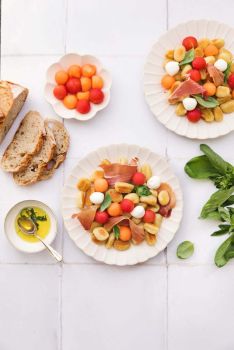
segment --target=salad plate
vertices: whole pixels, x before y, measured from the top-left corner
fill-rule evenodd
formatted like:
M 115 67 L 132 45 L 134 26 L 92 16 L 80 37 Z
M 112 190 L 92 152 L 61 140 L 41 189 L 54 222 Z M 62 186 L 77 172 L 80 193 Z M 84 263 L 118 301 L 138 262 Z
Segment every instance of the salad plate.
M 163 62 L 167 51 L 182 45 L 181 44 L 183 39 L 189 36 L 193 36 L 198 39 L 207 38 L 221 38 L 224 40 L 226 49 L 234 53 L 234 43 L 233 38 L 234 34 L 234 30 L 225 24 L 214 21 L 204 20 L 195 20 L 180 24 L 163 35 L 153 47 L 147 58 L 144 68 L 144 92 L 146 101 L 155 117 L 166 127 L 177 134 L 183 136 L 193 139 L 203 139 L 216 138 L 224 135 L 234 130 L 234 112 L 225 116 L 221 122 L 217 122 L 209 123 L 201 119 L 198 123 L 189 122 L 188 118 L 178 117 L 175 113 L 175 106 L 168 103 L 168 94 L 164 92 L 161 84 L 161 80 L 165 73 L 163 66 Z
M 173 238 L 179 227 L 182 216 L 183 204 L 182 193 L 179 182 L 165 159 L 150 150 L 136 145 L 120 144 L 115 144 L 100 148 L 95 151 L 90 153 L 80 160 L 67 179 L 64 186 L 62 197 L 62 213 L 66 230 L 69 236 L 74 242 L 83 252 L 96 260 L 107 264 L 123 266 L 126 265 L 132 265 L 143 262 L 159 254 L 169 243 Z M 79 211 L 77 207 L 78 199 L 78 194 L 77 185 L 80 178 L 90 177 L 90 175 L 100 164 L 102 160 L 107 159 L 112 163 L 116 162 L 119 157 L 125 157 L 129 159 L 137 158 L 141 164 L 148 163 L 151 167 L 154 174 L 156 173 L 161 179 L 161 181 L 169 184 L 173 190 L 176 198 L 176 205 L 172 211 L 171 215 L 162 221 L 155 246 L 148 246 L 145 241 L 138 245 L 134 245 L 129 249 L 125 251 L 118 251 L 114 249 L 107 249 L 104 245 L 94 243 L 90 238 L 90 236 L 78 220 L 74 220 L 73 215 Z

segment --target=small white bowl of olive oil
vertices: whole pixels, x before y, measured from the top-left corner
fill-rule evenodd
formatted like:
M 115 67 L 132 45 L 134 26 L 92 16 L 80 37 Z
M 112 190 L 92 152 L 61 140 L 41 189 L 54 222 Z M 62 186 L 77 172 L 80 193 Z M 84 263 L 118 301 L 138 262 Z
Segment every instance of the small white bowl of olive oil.
M 55 215 L 51 209 L 45 204 L 39 201 L 35 200 L 26 200 L 18 203 L 10 209 L 6 216 L 4 226 L 5 233 L 8 239 L 13 246 L 18 250 L 28 253 L 36 253 L 46 249 L 44 245 L 35 237 L 31 235 L 26 234 L 21 231 L 17 223 L 18 218 L 26 216 L 33 220 L 37 227 L 37 234 L 42 239 L 48 244 L 51 244 L 55 238 L 57 233 L 57 220 Z

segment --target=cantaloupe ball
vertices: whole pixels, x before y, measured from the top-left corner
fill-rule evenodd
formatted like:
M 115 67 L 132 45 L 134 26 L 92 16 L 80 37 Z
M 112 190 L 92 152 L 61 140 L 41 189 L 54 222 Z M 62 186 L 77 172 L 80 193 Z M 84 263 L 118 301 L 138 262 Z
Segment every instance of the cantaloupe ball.
M 212 96 L 215 95 L 216 91 L 216 87 L 213 83 L 209 82 L 206 83 L 202 86 L 204 87 L 206 91 L 208 96 Z
M 77 95 L 78 100 L 85 100 L 89 101 L 90 93 L 91 92 L 88 91 L 84 92 L 78 92 Z
M 70 77 L 74 77 L 79 78 L 81 77 L 81 67 L 78 65 L 74 65 L 70 66 L 68 70 L 68 74 Z
M 103 81 L 103 79 L 99 76 L 95 75 L 93 76 L 92 77 L 92 88 L 95 88 L 102 89 L 104 84 Z
M 61 70 L 57 72 L 56 72 L 55 76 L 55 80 L 58 85 L 64 85 L 67 81 L 69 77 L 67 72 L 62 70 Z
M 106 192 L 109 186 L 108 187 L 108 183 L 106 179 L 103 178 L 99 178 L 95 180 L 94 183 L 94 187 L 96 192 Z
M 75 109 L 77 104 L 77 97 L 74 95 L 68 95 L 64 98 L 63 102 L 66 108 L 71 109 Z
M 90 78 L 86 77 L 81 77 L 80 80 L 82 88 L 82 91 L 85 92 L 90 90 L 92 86 L 92 82 Z
M 169 89 L 173 86 L 174 82 L 175 84 L 175 79 L 174 77 L 169 75 L 165 75 L 162 79 L 161 81 L 161 85 L 164 87 L 162 88 Z
M 82 75 L 86 77 L 93 77 L 91 76 L 95 75 L 96 71 L 96 67 L 93 65 L 89 64 L 85 64 L 82 68 Z

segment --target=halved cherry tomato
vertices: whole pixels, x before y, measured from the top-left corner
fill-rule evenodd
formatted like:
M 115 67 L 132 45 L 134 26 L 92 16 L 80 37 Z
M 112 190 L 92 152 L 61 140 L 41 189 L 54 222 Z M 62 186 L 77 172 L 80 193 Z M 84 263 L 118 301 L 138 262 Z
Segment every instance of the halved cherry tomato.
M 192 65 L 192 66 L 194 69 L 201 70 L 206 68 L 207 64 L 204 58 L 202 57 L 197 57 L 193 60 Z
M 194 110 L 190 111 L 188 111 L 186 115 L 188 120 L 191 122 L 195 123 L 199 121 L 201 118 L 201 112 L 199 108 L 195 108 Z
M 199 71 L 200 70 L 193 69 L 191 70 L 189 70 L 188 73 L 191 79 L 195 81 L 196 82 L 200 81 L 201 79 L 201 75 Z
M 182 45 L 185 47 L 186 51 L 191 50 L 189 49 L 196 48 L 198 45 L 198 43 L 196 38 L 192 36 L 187 36 L 189 37 L 184 38 L 182 42 Z
M 148 209 L 145 211 L 145 214 L 143 218 L 143 221 L 146 223 L 153 223 L 155 219 L 155 215 L 156 216 L 154 212 L 152 210 Z

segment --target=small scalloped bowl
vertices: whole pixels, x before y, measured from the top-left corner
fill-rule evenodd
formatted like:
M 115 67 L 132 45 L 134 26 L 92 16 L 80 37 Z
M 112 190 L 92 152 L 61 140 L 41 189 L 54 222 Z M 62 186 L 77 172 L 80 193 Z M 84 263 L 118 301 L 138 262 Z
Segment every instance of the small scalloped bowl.
M 110 98 L 110 90 L 112 82 L 111 76 L 109 72 L 103 68 L 101 63 L 98 59 L 93 56 L 89 55 L 67 54 L 62 57 L 59 61 L 53 64 L 48 68 L 46 76 L 45 97 L 47 101 L 51 104 L 55 112 L 61 117 L 67 119 L 73 118 L 78 120 L 85 121 L 92 119 L 96 114 L 99 111 L 103 109 L 108 105 Z M 98 76 L 101 76 L 104 82 L 104 86 L 102 90 L 105 96 L 103 102 L 99 104 L 95 104 L 91 103 L 91 108 L 88 114 L 81 114 L 75 109 L 68 109 L 64 106 L 62 102 L 54 97 L 53 90 L 56 85 L 55 79 L 54 78 L 57 71 L 62 70 L 67 70 L 70 66 L 76 64 L 82 66 L 85 64 L 92 64 L 96 66 Z

